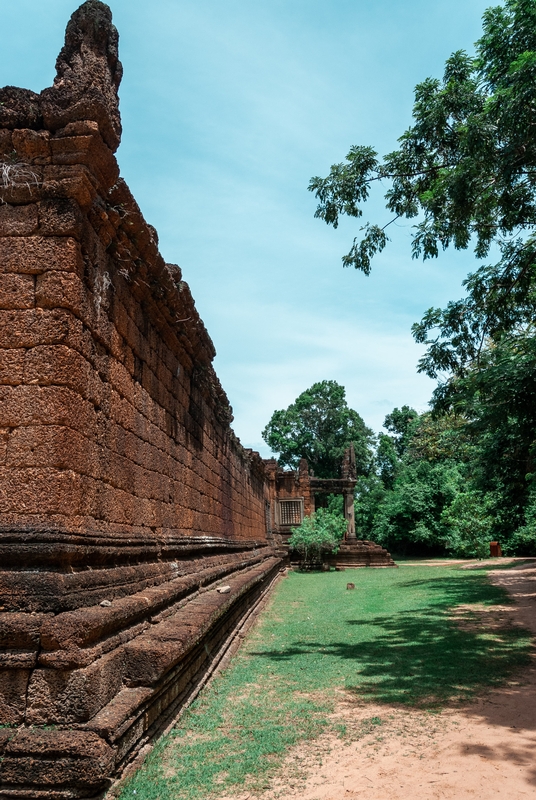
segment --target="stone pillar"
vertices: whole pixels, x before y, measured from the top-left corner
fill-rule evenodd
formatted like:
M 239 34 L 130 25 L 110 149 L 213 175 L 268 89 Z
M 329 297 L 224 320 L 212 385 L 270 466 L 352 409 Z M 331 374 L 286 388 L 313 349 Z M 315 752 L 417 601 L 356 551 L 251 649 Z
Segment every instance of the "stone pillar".
M 356 540 L 354 503 L 354 494 L 353 489 L 346 489 L 344 492 L 344 515 L 347 521 L 347 529 L 346 538 Z

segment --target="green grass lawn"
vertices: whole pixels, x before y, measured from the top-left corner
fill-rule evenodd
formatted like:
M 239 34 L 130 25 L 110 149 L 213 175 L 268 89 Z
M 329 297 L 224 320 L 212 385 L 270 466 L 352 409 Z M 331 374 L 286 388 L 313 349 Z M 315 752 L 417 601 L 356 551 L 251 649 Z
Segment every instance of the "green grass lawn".
M 503 605 L 509 601 L 505 591 L 488 583 L 486 573 L 463 570 L 456 566 L 434 567 L 405 565 L 398 569 L 370 569 L 325 573 L 292 573 L 280 583 L 251 636 L 225 672 L 217 678 L 183 717 L 178 728 L 158 744 L 146 762 L 124 788 L 119 800 L 194 800 L 213 797 L 244 789 L 257 790 L 265 786 L 282 762 L 289 747 L 301 740 L 315 738 L 330 725 L 329 717 L 341 687 L 362 699 L 437 709 L 449 702 L 463 702 L 484 687 L 501 683 L 517 667 L 527 662 L 531 638 L 520 628 L 462 630 L 449 620 L 449 610 L 461 604 Z M 348 580 L 356 584 L 355 591 L 346 590 Z

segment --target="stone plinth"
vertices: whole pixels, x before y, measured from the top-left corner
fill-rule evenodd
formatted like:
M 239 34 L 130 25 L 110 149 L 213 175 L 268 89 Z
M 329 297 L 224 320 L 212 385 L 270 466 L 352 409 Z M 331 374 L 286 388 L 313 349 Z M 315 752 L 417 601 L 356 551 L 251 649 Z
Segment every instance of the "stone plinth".
M 395 567 L 397 566 L 391 557 L 390 553 L 379 545 L 367 540 L 347 539 L 341 546 L 337 554 L 330 557 L 329 564 L 338 568 L 379 567 Z

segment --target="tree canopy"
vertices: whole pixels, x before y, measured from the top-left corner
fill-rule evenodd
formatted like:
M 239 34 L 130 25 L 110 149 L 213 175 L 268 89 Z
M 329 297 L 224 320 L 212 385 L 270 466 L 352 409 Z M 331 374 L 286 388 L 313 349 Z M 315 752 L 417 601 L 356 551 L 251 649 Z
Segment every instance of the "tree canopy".
M 315 384 L 301 394 L 287 409 L 275 411 L 261 436 L 274 452 L 279 454 L 279 462 L 282 466 L 297 467 L 301 458 L 306 458 L 316 476 L 326 478 L 338 477 L 344 452 L 350 444 L 354 444 L 357 472 L 363 474 L 370 469 L 373 434 L 356 411 L 348 407 L 344 388 L 335 381 L 324 380 Z
M 385 197 L 391 219 L 382 225 L 366 222 L 342 263 L 370 273 L 372 257 L 387 245 L 387 226 L 400 217 L 415 220 L 412 251 L 414 257 L 432 258 L 451 245 L 460 250 L 473 245 L 478 259 L 487 257 L 493 244 L 501 251 L 496 264 L 482 266 L 465 280 L 466 296 L 443 309 L 431 308 L 414 328 L 415 339 L 429 347 L 418 368 L 433 377 L 444 372 L 459 376 L 479 358 L 483 348 L 506 333 L 532 323 L 536 309 L 535 277 L 536 231 L 536 5 L 533 0 L 505 0 L 504 5 L 488 9 L 483 16 L 483 34 L 472 57 L 460 49 L 447 60 L 442 80 L 430 77 L 416 87 L 412 126 L 399 138 L 399 148 L 381 159 L 371 146 L 353 146 L 344 162 L 333 165 L 327 178 L 314 177 L 309 186 L 319 201 L 315 215 L 336 227 L 342 214 L 360 218 L 373 182 L 389 182 Z
M 447 59 L 442 79 L 428 78 L 416 87 L 412 126 L 400 136 L 398 149 L 381 158 L 371 146 L 352 146 L 345 161 L 334 165 L 326 178 L 312 178 L 309 188 L 319 200 L 316 216 L 337 227 L 341 214 L 359 218 L 374 183 L 387 183 L 385 198 L 390 217 L 384 225 L 366 222 L 342 263 L 369 274 L 373 257 L 388 245 L 387 226 L 400 217 L 413 220 L 412 257 L 436 258 L 443 248 L 473 249 L 480 262 L 493 255 L 495 263 L 484 263 L 464 280 L 465 296 L 442 308 L 430 308 L 413 328 L 415 340 L 428 346 L 417 368 L 439 382 L 432 399 L 432 414 L 412 415 L 407 406 L 394 410 L 385 420 L 387 432 L 379 435 L 372 472 L 359 481 L 355 521 L 361 533 L 397 550 L 420 548 L 466 555 L 482 555 L 490 538 L 497 538 L 508 553 L 536 554 L 536 263 L 536 0 L 504 0 L 504 4 L 487 9 L 483 18 L 483 31 L 472 56 L 460 50 Z
M 436 419 L 429 411 L 420 415 L 405 405 L 387 416 L 384 425 L 392 433 L 380 434 L 372 472 L 358 481 L 356 503 L 356 527 L 359 537 L 373 539 L 398 554 L 448 554 L 471 557 L 489 554 L 489 542 L 496 530 L 492 507 L 501 501 L 499 496 L 485 489 L 477 477 L 481 464 L 481 454 L 478 439 L 471 436 L 467 424 L 454 415 L 446 414 Z M 508 541 L 503 535 L 502 540 L 507 550 Z

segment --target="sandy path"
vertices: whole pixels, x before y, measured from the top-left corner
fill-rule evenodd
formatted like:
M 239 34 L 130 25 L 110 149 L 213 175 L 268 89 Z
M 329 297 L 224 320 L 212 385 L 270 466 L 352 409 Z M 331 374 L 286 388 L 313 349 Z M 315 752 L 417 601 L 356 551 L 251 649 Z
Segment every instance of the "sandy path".
M 447 710 L 434 714 L 418 711 L 342 701 L 337 711 L 337 718 L 348 725 L 350 742 L 327 736 L 294 751 L 287 761 L 282 780 L 262 796 L 264 800 L 294 800 L 352 800 L 357 797 L 372 800 L 428 800 L 434 798 L 507 798 L 511 800 L 536 797 L 536 656 L 532 663 L 505 687 L 459 710 Z M 520 624 L 536 633 L 536 565 L 532 563 L 509 570 L 489 573 L 493 582 L 505 587 L 516 599 L 516 607 L 504 606 L 500 616 L 510 616 L 510 624 Z M 383 725 L 365 722 L 376 716 L 381 718 Z M 248 793 L 233 799 L 246 800 Z

